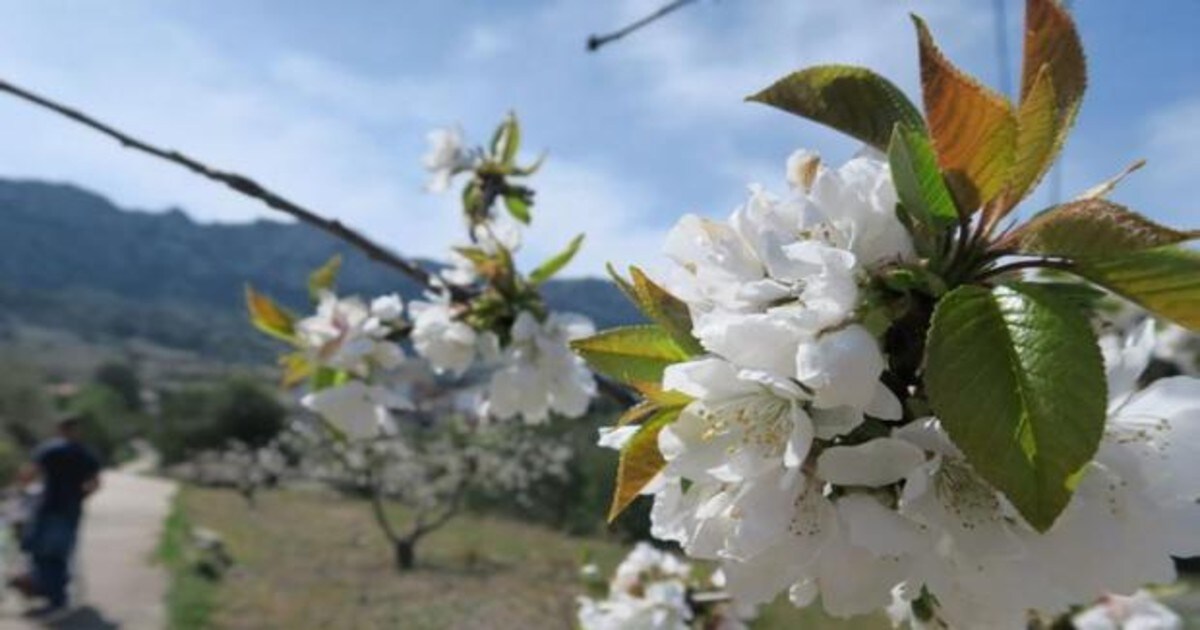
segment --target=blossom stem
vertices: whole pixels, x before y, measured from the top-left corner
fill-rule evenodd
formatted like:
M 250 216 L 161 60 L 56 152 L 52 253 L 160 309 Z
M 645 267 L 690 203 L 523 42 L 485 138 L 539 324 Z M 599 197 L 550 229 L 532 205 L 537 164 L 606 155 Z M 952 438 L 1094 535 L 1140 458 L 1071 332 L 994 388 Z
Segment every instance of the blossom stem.
M 1068 271 L 1074 268 L 1074 264 L 1067 260 L 1045 259 L 1035 259 L 1015 262 L 995 267 L 982 272 L 976 276 L 976 281 L 983 281 L 1004 274 L 1027 269 L 1036 269 L 1040 268 L 1049 269 L 1055 269 Z

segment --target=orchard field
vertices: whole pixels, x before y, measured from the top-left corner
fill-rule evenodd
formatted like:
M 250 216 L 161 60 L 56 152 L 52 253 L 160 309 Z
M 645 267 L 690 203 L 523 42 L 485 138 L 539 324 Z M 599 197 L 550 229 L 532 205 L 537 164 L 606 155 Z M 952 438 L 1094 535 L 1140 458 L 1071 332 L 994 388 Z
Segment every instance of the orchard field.
M 171 598 L 176 628 L 411 628 L 420 630 L 486 628 L 571 628 L 575 622 L 576 598 L 581 591 L 579 571 L 588 557 L 609 573 L 622 558 L 627 548 L 615 539 L 575 537 L 517 520 L 473 515 L 460 519 L 430 541 L 418 566 L 412 573 L 396 574 L 384 544 L 361 504 L 311 490 L 263 492 L 254 508 L 229 490 L 185 488 L 176 499 L 175 509 L 190 525 L 209 528 L 221 535 L 235 563 L 225 576 L 211 585 L 177 572 L 176 588 L 201 592 L 199 598 L 176 592 Z M 885 619 L 838 622 L 813 611 L 800 612 L 779 601 L 756 622 L 755 628 L 873 629 L 890 627 Z M 203 609 L 204 624 L 185 621 Z

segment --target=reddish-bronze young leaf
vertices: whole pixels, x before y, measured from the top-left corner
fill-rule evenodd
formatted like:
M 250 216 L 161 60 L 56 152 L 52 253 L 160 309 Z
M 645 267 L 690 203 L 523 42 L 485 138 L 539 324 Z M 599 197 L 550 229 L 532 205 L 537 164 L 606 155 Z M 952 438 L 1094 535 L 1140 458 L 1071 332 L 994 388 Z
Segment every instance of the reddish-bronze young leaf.
M 918 35 L 922 87 L 928 126 L 938 155 L 938 160 L 954 195 L 960 212 L 969 214 L 1004 191 L 1015 159 L 1017 140 L 1017 122 L 1012 106 L 1004 97 L 987 88 L 952 65 L 937 47 L 927 27 L 920 18 L 913 16 Z
M 1012 236 L 1015 248 L 1020 253 L 1074 258 L 1109 257 L 1140 250 L 1178 244 L 1198 237 L 1196 232 L 1184 232 L 1160 225 L 1120 205 L 1104 199 L 1086 199 L 1057 206 L 1041 213 L 1019 228 Z
M 1064 138 L 1078 112 L 1086 86 L 1086 62 L 1081 41 L 1071 16 L 1057 0 L 1027 0 L 1021 91 L 1021 101 L 1027 100 L 1035 90 L 1038 77 L 1044 67 L 1049 67 L 1057 106 L 1060 134 L 1059 145 Z
M 639 307 L 645 315 L 664 329 L 684 351 L 693 356 L 704 353 L 704 349 L 692 333 L 692 321 L 687 305 L 648 277 L 640 268 L 633 266 L 630 270 L 630 276 Z
M 1030 93 L 1019 105 L 1017 119 L 1018 126 L 1015 157 L 1009 173 L 1008 186 L 999 200 L 985 209 L 987 221 L 992 224 L 1005 216 L 1021 201 L 1043 176 L 1053 162 L 1054 155 L 1057 150 L 1060 120 L 1057 114 L 1054 90 L 1049 66 L 1044 66 Z

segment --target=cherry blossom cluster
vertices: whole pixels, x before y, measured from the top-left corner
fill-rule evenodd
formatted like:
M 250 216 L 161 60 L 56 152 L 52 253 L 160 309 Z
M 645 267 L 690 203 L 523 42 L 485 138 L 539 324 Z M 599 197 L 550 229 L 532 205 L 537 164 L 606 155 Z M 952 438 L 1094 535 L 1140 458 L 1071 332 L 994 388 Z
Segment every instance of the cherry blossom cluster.
M 699 579 L 699 571 L 671 554 L 642 541 L 618 565 L 608 584 L 601 583 L 598 570 L 594 564 L 585 565 L 583 577 L 599 592 L 597 596 L 582 596 L 578 598 L 578 619 L 581 630 L 623 630 L 634 628 L 649 630 L 688 630 L 695 628 L 718 630 L 744 630 L 754 615 L 753 608 L 740 607 L 721 591 L 725 577 L 718 570 L 705 581 Z
M 328 420 L 353 439 L 367 438 L 391 428 L 394 411 L 413 409 L 404 379 L 394 377 L 406 358 L 404 350 L 393 338 L 405 327 L 403 301 L 396 295 L 380 297 L 368 304 L 356 297 L 340 298 L 328 289 L 319 294 L 316 313 L 295 324 L 295 341 L 308 367 L 315 374 L 324 372 L 335 376 L 323 387 L 314 387 L 301 398 L 302 405 Z
M 523 277 L 513 269 L 512 259 L 521 246 L 521 224 L 529 222 L 527 205 L 533 193 L 491 173 L 491 169 L 481 165 L 487 153 L 481 149 L 467 150 L 458 129 L 441 129 L 429 134 L 430 150 L 423 162 L 431 174 L 430 191 L 444 191 L 457 174 L 476 173 L 466 188 L 464 213 L 468 221 L 470 242 L 451 249 L 451 266 L 441 271 L 437 283 L 447 291 L 433 290 L 410 306 L 413 319 L 412 341 L 415 348 L 438 372 L 460 376 L 474 366 L 490 372 L 482 411 L 484 415 L 504 419 L 521 416 L 528 422 L 545 422 L 552 413 L 567 417 L 582 416 L 597 388 L 583 361 L 570 351 L 569 342 L 596 332 L 590 320 L 578 314 L 547 312 L 536 292 L 536 281 Z M 496 150 L 510 155 L 497 166 L 511 174 L 531 173 L 537 167 L 517 168 L 508 147 L 517 133 L 515 118 L 511 118 L 496 132 Z M 453 290 L 478 294 L 478 298 L 467 305 L 453 300 Z M 491 208 L 496 197 L 502 198 L 509 211 L 503 214 Z M 576 243 L 556 267 L 570 259 Z
M 642 492 L 653 495 L 653 535 L 679 544 L 691 558 L 721 561 L 731 595 L 748 604 L 767 603 L 784 591 L 797 607 L 820 600 L 826 612 L 843 618 L 893 607 L 908 609 L 915 624 L 934 622 L 951 627 L 1024 627 L 1031 611 L 1052 617 L 1111 592 L 1132 593 L 1145 584 L 1174 580 L 1173 556 L 1200 555 L 1200 404 L 1200 378 L 1174 377 L 1136 388 L 1157 341 L 1150 323 L 1129 339 L 1106 339 L 1101 343 L 1108 372 L 1108 418 L 1098 455 L 1077 475 L 1074 496 L 1052 527 L 1042 533 L 1029 526 L 1008 500 L 977 473 L 911 389 L 881 381 L 891 360 L 871 322 L 873 280 L 886 268 L 912 259 L 914 246 L 895 212 L 896 199 L 887 163 L 866 152 L 836 169 L 823 166 L 814 154 L 800 151 L 789 162 L 790 193 L 779 198 L 757 188 L 726 222 L 685 216 L 667 237 L 666 253 L 679 267 L 666 286 L 687 305 L 695 336 L 705 353 L 665 368 L 660 387 L 691 399 L 677 419 L 660 430 L 656 444 L 666 464 Z M 635 431 L 626 426 L 603 432 L 602 445 L 621 448 Z
M 436 372 L 454 377 L 463 390 L 476 390 L 477 405 L 470 411 L 482 418 L 522 419 L 527 423 L 544 423 L 553 415 L 576 418 L 586 412 L 597 386 L 583 360 L 570 351 L 569 342 L 595 333 L 593 324 L 580 314 L 551 312 L 542 297 L 539 286 L 568 264 L 583 242 L 577 236 L 565 249 L 526 274 L 517 269 L 513 258 L 521 245 L 521 227 L 530 222 L 534 191 L 522 182 L 540 168 L 541 159 L 524 167 L 517 162 L 521 133 L 517 118 L 511 114 L 499 125 L 488 148 L 467 148 L 458 128 L 434 130 L 429 136 L 430 150 L 422 162 L 431 175 L 428 190 L 441 193 L 463 178 L 462 212 L 467 228 L 467 242 L 449 248 L 449 265 L 429 272 L 405 261 L 404 266 L 426 289 L 422 297 L 406 305 L 399 295 L 385 295 L 368 302 L 356 297 L 340 297 L 333 291 L 341 259 L 332 260 L 310 276 L 310 292 L 316 303 L 316 313 L 299 320 L 267 298 L 248 289 L 247 296 L 253 322 L 263 331 L 292 345 L 294 350 L 283 358 L 286 385 L 308 384 L 301 404 L 329 421 L 350 439 L 367 439 L 391 431 L 396 412 L 413 410 L 411 386 L 413 371 L 425 364 Z M 425 362 L 413 361 L 406 348 Z
M 585 317 L 564 313 L 551 313 L 542 320 L 523 310 L 507 333 L 508 341 L 502 348 L 498 336 L 490 331 L 479 332 L 454 317 L 449 302 L 415 301 L 406 310 L 398 295 L 383 296 L 367 303 L 356 297 L 340 298 L 328 290 L 320 295 L 316 313 L 296 323 L 295 343 L 310 368 L 339 375 L 302 396 L 301 404 L 337 425 L 352 438 L 368 438 L 392 428 L 394 412 L 413 409 L 409 380 L 404 368 L 415 368 L 400 342 L 410 335 L 414 350 L 436 370 L 461 376 L 474 363 L 489 380 L 476 410 L 480 416 L 504 419 L 520 417 L 529 423 L 545 422 L 552 412 L 565 417 L 577 417 L 585 413 L 596 390 L 593 378 L 580 359 L 570 351 L 568 341 L 592 333 L 592 325 Z
M 508 332 L 508 345 L 502 348 L 497 335 L 489 331 L 480 332 L 454 317 L 455 307 L 446 301 L 414 301 L 411 307 L 414 317 L 412 337 L 415 349 L 439 372 L 461 375 L 474 365 L 490 373 L 481 410 L 482 415 L 504 419 L 520 416 L 530 423 L 546 422 L 552 412 L 571 419 L 585 413 L 596 390 L 595 382 L 583 362 L 569 350 L 569 341 L 593 334 L 594 326 L 586 317 L 571 313 L 552 313 L 541 321 L 530 311 L 521 311 Z

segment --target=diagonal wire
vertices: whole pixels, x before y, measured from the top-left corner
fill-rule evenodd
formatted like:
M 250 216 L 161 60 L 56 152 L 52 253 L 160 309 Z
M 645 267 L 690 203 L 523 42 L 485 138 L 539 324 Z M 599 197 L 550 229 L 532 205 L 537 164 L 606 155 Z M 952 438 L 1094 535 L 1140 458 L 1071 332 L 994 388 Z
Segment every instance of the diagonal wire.
M 1047 190 L 1049 205 L 1051 206 L 1058 205 L 1062 200 L 1063 174 L 1063 167 L 1066 149 L 1065 145 L 1060 151 L 1057 159 L 1051 169 L 1048 175 L 1049 180 Z M 1063 0 L 1062 5 L 1067 12 L 1071 12 L 1073 0 Z
M 1007 33 L 1007 21 L 1006 0 L 993 0 L 993 11 L 994 33 L 997 61 L 998 86 L 1001 93 L 1011 99 L 1013 98 L 1011 80 L 1010 56 Z

